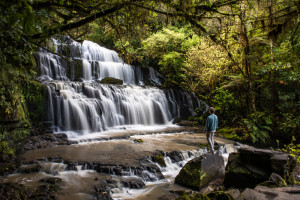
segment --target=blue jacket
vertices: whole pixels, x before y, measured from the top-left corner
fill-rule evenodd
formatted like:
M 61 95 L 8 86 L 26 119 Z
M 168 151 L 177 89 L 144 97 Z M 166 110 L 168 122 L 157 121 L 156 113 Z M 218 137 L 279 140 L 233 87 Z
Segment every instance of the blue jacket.
M 204 131 L 216 131 L 216 130 L 218 127 L 218 117 L 214 114 L 210 114 L 212 115 L 209 115 L 206 121 L 206 122 L 205 126 Z

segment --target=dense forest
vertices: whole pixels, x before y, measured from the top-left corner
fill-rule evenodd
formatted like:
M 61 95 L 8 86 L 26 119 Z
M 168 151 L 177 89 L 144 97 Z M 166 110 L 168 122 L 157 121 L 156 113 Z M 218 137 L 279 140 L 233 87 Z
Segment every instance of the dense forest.
M 55 53 L 48 45 L 49 38 L 67 35 L 77 41 L 88 39 L 108 48 L 116 50 L 125 62 L 142 67 L 153 67 L 166 77 L 163 87 L 188 90 L 215 108 L 220 121 L 219 133 L 231 139 L 262 146 L 269 146 L 299 153 L 300 103 L 300 11 L 300 0 L 155 0 L 107 0 L 103 1 L 57 0 L 12 0 L 0 2 L 1 15 L 0 20 L 0 62 L 1 68 L 0 91 L 0 119 L 1 123 L 0 150 L 3 153 L 13 154 L 16 149 L 16 143 L 33 134 L 32 129 L 39 126 L 43 109 L 45 89 L 36 79 L 37 75 L 33 53 L 39 47 Z M 200 114 L 189 118 L 199 125 L 203 125 L 206 117 Z

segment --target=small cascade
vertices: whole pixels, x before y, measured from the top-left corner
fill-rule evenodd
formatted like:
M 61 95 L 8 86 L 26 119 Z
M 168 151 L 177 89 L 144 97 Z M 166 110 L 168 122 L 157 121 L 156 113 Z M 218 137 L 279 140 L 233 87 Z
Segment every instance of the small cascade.
M 76 42 L 67 37 L 52 40 L 52 50 L 58 53 L 53 54 L 43 49 L 35 53 L 36 65 L 39 68 L 40 74 L 39 80 L 48 87 L 48 120 L 52 122 L 52 126 L 55 132 L 66 131 L 69 137 L 79 135 L 86 135 L 96 132 L 100 132 L 115 128 L 121 128 L 127 125 L 137 125 L 152 126 L 160 124 L 168 124 L 175 118 L 181 117 L 186 118 L 191 115 L 195 115 L 194 111 L 197 107 L 204 111 L 207 109 L 207 105 L 186 91 L 162 90 L 152 85 L 162 85 L 163 77 L 156 71 L 152 68 L 145 69 L 129 65 L 123 62 L 116 52 L 102 47 L 97 44 L 90 41 Z M 102 79 L 108 77 L 123 80 L 124 85 L 108 85 L 99 83 Z M 153 87 L 145 86 L 147 84 Z

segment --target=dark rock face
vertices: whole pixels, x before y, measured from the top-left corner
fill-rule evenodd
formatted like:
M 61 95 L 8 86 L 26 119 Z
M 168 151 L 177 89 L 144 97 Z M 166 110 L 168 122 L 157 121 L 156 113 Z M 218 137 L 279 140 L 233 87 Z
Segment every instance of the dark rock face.
M 182 153 L 178 151 L 173 151 L 171 152 L 167 152 L 166 155 L 171 158 L 172 163 L 179 162 L 184 160 Z
M 99 82 L 105 84 L 111 84 L 122 85 L 123 84 L 123 80 L 117 79 L 112 77 L 108 77 L 103 79 Z
M 239 149 L 238 153 L 234 153 L 230 154 L 226 168 L 225 180 L 224 183 L 227 188 L 233 186 L 239 188 L 244 188 L 248 187 L 252 188 L 256 185 L 263 182 L 267 181 L 272 173 L 275 173 L 279 175 L 284 178 L 287 183 L 293 183 L 293 171 L 296 165 L 295 159 L 287 154 L 281 152 L 261 149 L 257 149 L 252 147 L 244 147 Z
M 225 170 L 223 157 L 218 154 L 215 154 L 209 153 L 193 159 L 186 164 L 181 170 L 179 174 L 180 175 L 177 175 L 175 179 L 175 183 L 192 189 L 198 190 L 207 185 L 211 182 L 214 181 L 222 183 L 224 176 Z
M 180 122 L 176 123 L 177 125 L 182 126 L 194 126 L 194 122 L 193 121 L 185 120 L 181 120 Z
M 44 184 L 33 190 L 28 188 L 23 185 L 18 184 L 14 183 L 10 183 L 0 184 L 0 199 L 11 200 L 15 200 L 19 199 L 24 200 L 37 200 L 48 199 L 46 200 L 57 199 L 55 198 L 54 193 L 60 190 L 60 187 L 62 180 L 58 178 L 46 178 L 40 181 L 46 184 Z
M 131 177 L 129 178 L 124 179 L 120 182 L 125 186 L 123 187 L 127 187 L 133 189 L 140 189 L 144 187 L 145 185 L 145 184 L 142 179 L 133 177 Z
M 34 165 L 30 165 L 18 168 L 17 172 L 20 173 L 30 173 L 39 172 L 41 169 L 42 168 L 41 165 L 36 164 Z
M 49 148 L 55 145 L 70 145 L 76 143 L 76 142 L 68 140 L 67 135 L 62 133 L 54 134 L 49 133 L 49 134 L 40 135 L 31 137 L 25 140 L 27 141 L 23 142 L 25 143 L 23 147 L 24 150 L 33 150 L 43 148 Z

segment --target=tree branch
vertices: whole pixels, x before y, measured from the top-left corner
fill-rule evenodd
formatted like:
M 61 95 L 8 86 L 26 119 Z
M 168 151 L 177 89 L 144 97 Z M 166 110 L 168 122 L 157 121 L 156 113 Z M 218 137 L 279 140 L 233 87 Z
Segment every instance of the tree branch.
M 31 36 L 32 39 L 37 39 L 47 37 L 62 32 L 76 28 L 93 21 L 98 18 L 106 16 L 119 10 L 133 3 L 130 2 L 139 1 L 137 0 L 132 0 L 130 1 L 126 1 L 120 4 L 118 4 L 110 8 L 103 11 L 100 11 L 85 18 L 76 22 L 69 23 L 60 27 L 56 27 L 45 30 L 43 33 L 38 33 Z

